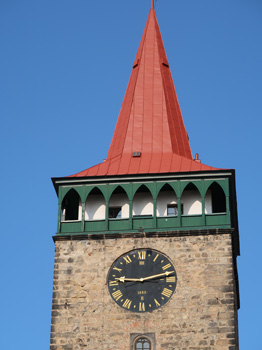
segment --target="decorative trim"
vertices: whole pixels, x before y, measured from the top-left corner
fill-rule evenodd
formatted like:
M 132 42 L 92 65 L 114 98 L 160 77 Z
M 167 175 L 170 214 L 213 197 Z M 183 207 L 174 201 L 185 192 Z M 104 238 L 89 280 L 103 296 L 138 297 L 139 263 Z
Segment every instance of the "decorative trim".
M 93 183 L 119 181 L 123 180 L 124 181 L 139 181 L 153 178 L 154 180 L 159 179 L 172 179 L 193 178 L 202 177 L 200 178 L 207 177 L 228 176 L 232 175 L 233 171 L 234 170 L 222 171 L 212 171 L 212 173 L 207 171 L 203 172 L 179 173 L 160 174 L 162 175 L 156 174 L 150 174 L 146 176 L 144 175 L 137 174 L 137 176 L 128 176 L 108 177 L 110 176 L 104 177 L 74 177 L 52 178 L 53 182 L 58 185 L 60 184 L 79 183 L 81 184 L 86 183 Z
M 175 231 L 146 232 L 142 231 L 140 232 L 118 233 L 93 234 L 87 234 L 65 235 L 53 236 L 53 242 L 60 241 L 86 240 L 96 240 L 113 239 L 136 238 L 171 237 L 199 236 L 217 235 L 228 234 L 232 234 L 235 230 L 232 228 L 220 229 L 195 230 Z

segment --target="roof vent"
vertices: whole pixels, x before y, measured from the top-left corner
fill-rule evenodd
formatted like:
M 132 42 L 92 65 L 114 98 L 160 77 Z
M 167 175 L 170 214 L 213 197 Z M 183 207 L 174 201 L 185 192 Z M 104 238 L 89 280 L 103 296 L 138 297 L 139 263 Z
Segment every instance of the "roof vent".
M 195 159 L 194 160 L 199 163 L 201 163 L 200 158 L 199 160 L 199 155 L 197 152 L 195 155 Z
M 168 64 L 167 60 L 163 60 L 162 62 L 162 66 L 163 64 L 164 66 L 169 68 L 169 64 Z
M 141 157 L 141 152 L 133 152 L 132 156 L 135 157 Z
M 138 60 L 137 58 L 133 64 L 133 68 L 137 67 L 139 63 L 139 57 Z

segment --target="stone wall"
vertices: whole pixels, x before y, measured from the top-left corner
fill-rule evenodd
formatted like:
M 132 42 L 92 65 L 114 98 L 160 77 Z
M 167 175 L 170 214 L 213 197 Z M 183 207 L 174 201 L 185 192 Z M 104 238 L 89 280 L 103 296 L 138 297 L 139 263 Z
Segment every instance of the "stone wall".
M 100 350 L 130 350 L 130 339 L 135 334 L 154 334 L 156 350 L 168 349 L 177 350 L 214 350 L 237 350 L 236 311 L 236 297 L 234 291 L 234 281 L 231 234 L 224 234 L 198 234 L 186 236 L 171 235 L 164 237 L 146 237 L 141 233 L 141 237 L 117 238 L 109 239 L 104 237 L 100 239 L 56 240 L 51 338 L 51 350 L 77 350 L 81 349 Z M 106 281 L 109 269 L 116 258 L 129 251 L 138 248 L 150 248 L 158 250 L 167 255 L 174 264 L 177 274 L 177 288 L 170 301 L 161 308 L 151 313 L 138 314 L 122 309 L 114 302 L 109 294 Z

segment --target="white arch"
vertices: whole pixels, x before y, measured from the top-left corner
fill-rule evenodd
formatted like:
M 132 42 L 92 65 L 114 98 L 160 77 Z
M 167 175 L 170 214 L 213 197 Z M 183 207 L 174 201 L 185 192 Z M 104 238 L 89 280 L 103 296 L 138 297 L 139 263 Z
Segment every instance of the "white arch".
M 105 199 L 101 191 L 99 189 L 96 193 L 91 193 L 95 190 L 92 190 L 88 196 L 86 201 L 85 208 L 85 220 L 105 220 L 105 212 L 106 210 Z

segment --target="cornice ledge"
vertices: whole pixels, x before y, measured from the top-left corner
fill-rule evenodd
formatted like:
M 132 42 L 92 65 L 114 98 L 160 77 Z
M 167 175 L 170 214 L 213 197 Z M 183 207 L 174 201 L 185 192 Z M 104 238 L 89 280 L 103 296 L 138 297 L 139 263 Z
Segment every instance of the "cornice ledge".
M 88 234 L 75 234 L 71 235 L 69 234 L 53 236 L 53 242 L 60 241 L 65 241 L 86 240 L 99 240 L 114 239 L 137 238 L 146 238 L 169 237 L 175 237 L 198 236 L 203 236 L 229 234 L 233 234 L 235 228 L 223 228 L 225 229 L 219 228 L 221 229 L 209 229 L 195 230 L 177 231 L 145 232 L 115 233 Z

